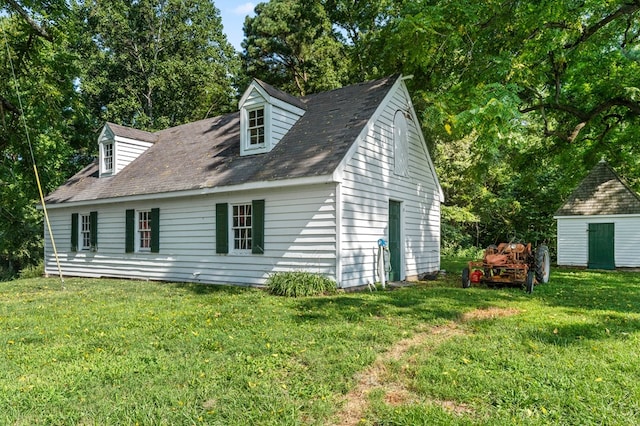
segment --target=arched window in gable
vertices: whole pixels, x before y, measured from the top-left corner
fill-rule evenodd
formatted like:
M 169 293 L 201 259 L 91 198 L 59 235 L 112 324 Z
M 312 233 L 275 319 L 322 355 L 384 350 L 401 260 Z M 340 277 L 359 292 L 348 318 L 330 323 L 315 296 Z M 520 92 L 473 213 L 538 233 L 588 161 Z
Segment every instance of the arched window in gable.
M 403 111 L 399 110 L 395 112 L 393 133 L 394 147 L 394 174 L 401 176 L 409 176 L 408 163 L 408 125 Z

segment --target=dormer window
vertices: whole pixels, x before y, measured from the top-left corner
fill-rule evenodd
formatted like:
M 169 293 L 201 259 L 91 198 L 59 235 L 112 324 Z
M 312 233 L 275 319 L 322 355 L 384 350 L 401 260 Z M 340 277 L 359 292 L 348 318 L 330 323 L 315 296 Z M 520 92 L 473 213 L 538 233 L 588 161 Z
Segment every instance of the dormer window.
M 239 101 L 240 119 L 240 156 L 269 153 L 305 113 L 305 105 L 302 101 L 263 82 L 254 79 Z
M 261 108 L 248 111 L 248 135 L 247 135 L 250 147 L 257 147 L 264 146 L 265 140 L 265 133 L 264 108 Z
M 148 132 L 130 128 L 112 123 L 106 123 L 98 139 L 99 149 L 99 173 L 100 177 L 107 177 L 114 176 L 154 144 L 158 139 L 158 135 Z
M 103 149 L 102 155 L 103 163 L 103 172 L 108 173 L 113 171 L 114 149 L 114 143 L 105 143 L 101 145 Z

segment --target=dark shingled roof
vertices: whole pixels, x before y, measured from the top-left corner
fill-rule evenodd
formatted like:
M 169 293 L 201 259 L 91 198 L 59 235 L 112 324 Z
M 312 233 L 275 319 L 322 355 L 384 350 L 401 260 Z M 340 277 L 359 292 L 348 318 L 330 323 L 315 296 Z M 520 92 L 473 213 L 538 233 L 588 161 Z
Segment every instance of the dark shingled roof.
M 115 176 L 98 178 L 99 170 L 97 161 L 79 172 L 46 198 L 46 202 L 51 204 L 97 200 L 118 197 L 219 187 L 257 182 L 328 175 L 332 174 L 398 78 L 394 76 L 304 97 L 298 100 L 305 106 L 306 112 L 275 147 L 268 153 L 240 157 L 240 125 L 238 112 L 182 125 L 153 133 L 157 138 L 156 143 Z M 119 133 L 123 127 L 115 125 Z
M 116 136 L 142 141 L 155 143 L 158 139 L 158 136 L 156 134 L 146 131 L 131 128 L 120 125 L 114 123 L 108 122 L 107 124 Z
M 274 87 L 258 79 L 254 79 L 270 96 L 281 100 L 302 109 L 306 109 L 306 106 L 302 100 L 296 97 Z
M 600 161 L 591 171 L 570 196 L 564 205 L 556 211 L 555 216 L 597 215 L 640 214 L 640 198 L 608 165 L 605 161 Z

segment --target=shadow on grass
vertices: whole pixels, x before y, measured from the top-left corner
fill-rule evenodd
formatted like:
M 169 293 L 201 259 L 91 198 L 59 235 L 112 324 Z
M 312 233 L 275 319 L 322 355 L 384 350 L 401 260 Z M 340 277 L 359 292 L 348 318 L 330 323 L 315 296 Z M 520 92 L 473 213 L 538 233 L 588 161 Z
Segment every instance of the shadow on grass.
M 594 271 L 557 268 L 552 273 L 550 282 L 536 287 L 533 296 L 549 306 L 565 307 L 570 308 L 613 311 L 623 313 L 640 313 L 640 273 L 621 271 Z
M 463 313 L 473 309 L 484 308 L 511 301 L 518 300 L 525 297 L 516 289 L 508 289 L 500 291 L 477 289 L 468 289 L 445 287 L 441 282 L 392 291 L 388 290 L 369 293 L 359 293 L 347 294 L 330 297 L 301 299 L 297 305 L 298 314 L 297 321 L 328 321 L 338 319 L 355 322 L 367 319 L 371 317 L 385 317 L 390 316 L 409 317 L 418 321 L 427 321 L 442 320 L 449 321 L 459 319 Z
M 243 294 L 249 291 L 258 291 L 254 287 L 213 284 L 187 283 L 172 283 L 171 285 L 176 288 L 182 289 L 198 295 L 217 294 L 224 294 L 228 295 Z M 159 285 L 167 285 L 163 283 Z
M 590 317 L 590 321 L 584 321 L 550 327 L 547 330 L 533 329 L 526 333 L 527 339 L 556 346 L 568 346 L 576 344 L 581 345 L 583 340 L 616 340 L 625 339 L 633 333 L 640 331 L 640 319 L 633 319 L 621 314 L 615 314 L 611 315 L 597 315 Z

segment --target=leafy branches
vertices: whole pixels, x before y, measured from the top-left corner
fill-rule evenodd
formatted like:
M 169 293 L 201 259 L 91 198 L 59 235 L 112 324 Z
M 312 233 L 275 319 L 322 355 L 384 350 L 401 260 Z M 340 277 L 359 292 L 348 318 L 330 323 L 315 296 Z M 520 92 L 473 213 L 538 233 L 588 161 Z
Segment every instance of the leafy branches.
M 616 20 L 626 16 L 631 16 L 640 9 L 640 1 L 637 0 L 631 3 L 622 3 L 618 9 L 602 18 L 591 25 L 581 27 L 581 36 L 574 41 L 564 45 L 565 49 L 571 49 L 585 42 L 597 32 L 608 24 Z M 628 20 L 628 29 L 631 25 L 632 21 Z
M 80 82 L 83 95 L 96 117 L 144 129 L 159 129 L 199 119 L 231 110 L 233 101 L 232 79 L 237 75 L 239 63 L 234 51 L 224 36 L 219 12 L 209 0 L 164 0 L 160 2 L 121 0 L 114 1 L 92 0 L 85 3 L 77 10 L 87 24 L 82 30 L 85 37 L 81 53 L 86 62 Z
M 9 7 L 21 15 L 23 19 L 27 22 L 37 35 L 51 42 L 53 41 L 52 35 L 42 26 L 37 23 L 30 15 L 27 11 L 18 1 L 14 0 L 4 0 L 8 3 Z
M 318 0 L 273 0 L 267 3 L 261 3 L 256 6 L 256 16 L 245 20 L 245 35 L 243 60 L 246 73 L 251 76 L 261 78 L 291 93 L 301 95 L 339 87 L 347 81 L 348 69 L 348 62 L 344 46 L 340 43 L 324 8 Z

